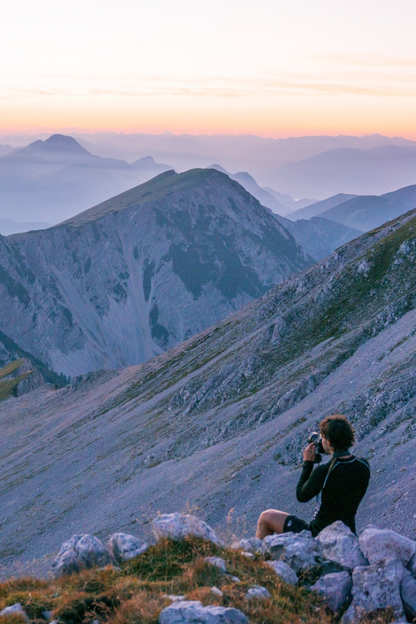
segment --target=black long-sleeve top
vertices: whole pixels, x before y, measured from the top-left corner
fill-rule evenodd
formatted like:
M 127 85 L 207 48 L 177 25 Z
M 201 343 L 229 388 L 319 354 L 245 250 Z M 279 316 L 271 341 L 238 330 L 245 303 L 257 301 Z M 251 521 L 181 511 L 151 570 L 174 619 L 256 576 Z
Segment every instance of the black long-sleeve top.
M 367 460 L 353 456 L 345 458 L 337 458 L 325 464 L 320 465 L 315 468 L 312 461 L 304 461 L 302 472 L 296 490 L 296 494 L 298 502 L 307 502 L 321 493 L 321 502 L 310 524 L 310 528 L 314 536 L 327 526 L 338 520 L 344 522 L 354 533 L 356 532 L 355 517 L 357 509 L 367 489 L 370 476 L 370 469 Z

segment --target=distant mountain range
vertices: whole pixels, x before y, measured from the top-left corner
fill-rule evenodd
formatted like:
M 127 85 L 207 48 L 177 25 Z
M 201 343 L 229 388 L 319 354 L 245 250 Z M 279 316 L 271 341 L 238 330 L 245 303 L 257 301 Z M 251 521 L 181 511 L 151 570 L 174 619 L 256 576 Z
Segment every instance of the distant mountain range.
M 349 194 L 340 193 L 325 200 L 319 201 L 291 212 L 287 217 L 293 221 L 300 219 L 309 219 L 312 217 L 320 215 L 324 211 L 334 207 L 357 196 Z
M 350 198 L 345 195 L 340 194 L 328 199 L 314 204 L 305 209 L 289 214 L 289 218 L 295 220 L 301 216 L 314 215 L 363 231 L 367 231 L 378 227 L 387 221 L 394 219 L 410 210 L 416 208 L 416 184 L 379 196 L 358 196 Z
M 263 188 L 259 186 L 254 178 L 247 172 L 240 172 L 233 174 L 227 171 L 219 164 L 214 164 L 207 168 L 218 170 L 226 174 L 232 179 L 236 181 L 240 184 L 252 195 L 258 199 L 261 204 L 269 208 L 275 213 L 284 216 L 290 213 L 299 206 L 304 207 L 314 203 L 317 200 L 303 199 L 296 201 L 291 197 L 277 192 L 270 188 Z
M 71 376 L 103 368 L 113 368 L 140 363 L 189 338 L 268 290 L 272 286 L 314 262 L 276 218 L 241 186 L 224 174 L 210 169 L 190 171 L 179 175 L 169 170 L 146 183 L 117 196 L 50 229 L 0 238 L 0 331 L 23 349 L 45 363 L 56 372 Z
M 348 149 L 346 148 L 328 151 L 304 160 L 282 166 L 269 174 L 272 178 L 271 185 L 280 191 L 296 197 L 303 196 L 325 198 L 340 193 L 359 195 L 368 194 L 383 194 L 397 188 L 402 187 L 416 183 L 416 147 L 400 147 L 389 145 L 368 150 Z
M 150 156 L 159 162 L 166 162 L 179 171 L 197 167 L 207 167 L 217 162 L 228 171 L 248 171 L 257 181 L 261 187 L 270 187 L 281 195 L 288 195 L 296 199 L 304 197 L 323 199 L 341 192 L 349 194 L 381 194 L 416 182 L 412 175 L 411 152 L 416 150 L 416 142 L 398 137 L 388 137 L 376 134 L 362 137 L 346 136 L 318 136 L 277 139 L 246 135 L 235 136 L 217 135 L 174 135 L 170 133 L 155 135 L 103 132 L 73 135 L 91 154 L 106 158 L 121 159 L 131 163 L 142 157 Z M 4 136 L 0 142 L 13 147 L 26 145 L 34 138 L 23 136 Z M 48 135 L 42 134 L 35 138 L 46 139 Z M 300 203 L 297 208 L 303 207 Z
M 18 221 L 43 221 L 55 223 L 74 215 L 96 203 L 148 180 L 161 172 L 171 169 L 168 165 L 156 164 L 150 156 L 130 164 L 121 160 L 102 158 L 91 154 L 70 136 L 54 135 L 44 141 L 38 140 L 23 148 L 14 150 L 0 157 L 0 216 L 4 218 L 12 218 Z

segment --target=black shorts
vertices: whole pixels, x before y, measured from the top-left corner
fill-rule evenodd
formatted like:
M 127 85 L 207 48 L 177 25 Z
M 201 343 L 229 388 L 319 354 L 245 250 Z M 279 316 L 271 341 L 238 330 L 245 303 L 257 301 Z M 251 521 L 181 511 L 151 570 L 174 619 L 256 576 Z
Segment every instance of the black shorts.
M 284 523 L 283 531 L 284 533 L 289 532 L 299 533 L 303 530 L 310 530 L 310 524 L 305 521 L 301 519 L 294 515 L 289 515 L 286 519 Z

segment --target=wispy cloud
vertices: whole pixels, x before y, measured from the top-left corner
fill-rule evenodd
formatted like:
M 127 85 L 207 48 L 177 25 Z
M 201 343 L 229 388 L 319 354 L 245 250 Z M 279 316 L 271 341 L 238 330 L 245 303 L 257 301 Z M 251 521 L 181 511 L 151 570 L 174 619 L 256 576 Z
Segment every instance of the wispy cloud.
M 0 74 L 0 100 L 43 98 L 135 98 L 158 97 L 199 98 L 232 98 L 275 97 L 285 95 L 295 96 L 334 95 L 348 95 L 382 97 L 416 97 L 416 71 L 413 80 L 409 80 L 408 72 L 382 71 L 379 64 L 366 64 L 372 71 L 358 72 L 349 67 L 343 71 L 320 71 L 302 72 L 274 76 L 270 74 L 243 79 L 213 76 L 195 80 L 158 76 L 134 76 L 114 77 L 31 75 L 29 86 L 27 80 Z M 414 68 L 410 64 L 399 66 Z

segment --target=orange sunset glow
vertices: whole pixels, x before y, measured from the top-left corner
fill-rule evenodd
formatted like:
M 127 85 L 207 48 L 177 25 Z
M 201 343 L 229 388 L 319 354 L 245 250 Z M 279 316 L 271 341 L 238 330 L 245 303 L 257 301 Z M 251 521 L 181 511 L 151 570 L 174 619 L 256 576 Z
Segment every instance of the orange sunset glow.
M 21 0 L 5 9 L 5 29 L 0 43 L 2 62 L 1 71 L 0 130 L 5 134 L 23 131 L 108 130 L 124 132 L 225 133 L 234 134 L 243 133 L 277 137 L 311 134 L 358 134 L 379 133 L 416 138 L 416 57 L 413 28 L 416 18 L 416 4 L 411 0 L 402 0 L 393 13 L 390 3 L 369 1 L 363 4 L 355 0 L 346 5 L 320 0 L 312 5 L 303 0 L 289 7 L 284 2 L 228 2 L 226 8 L 217 0 L 209 4 L 180 0 L 173 4 L 163 0 L 144 6 L 124 0 L 117 5 L 91 0 L 85 4 L 77 0 L 69 5 L 43 0 L 35 5 Z

